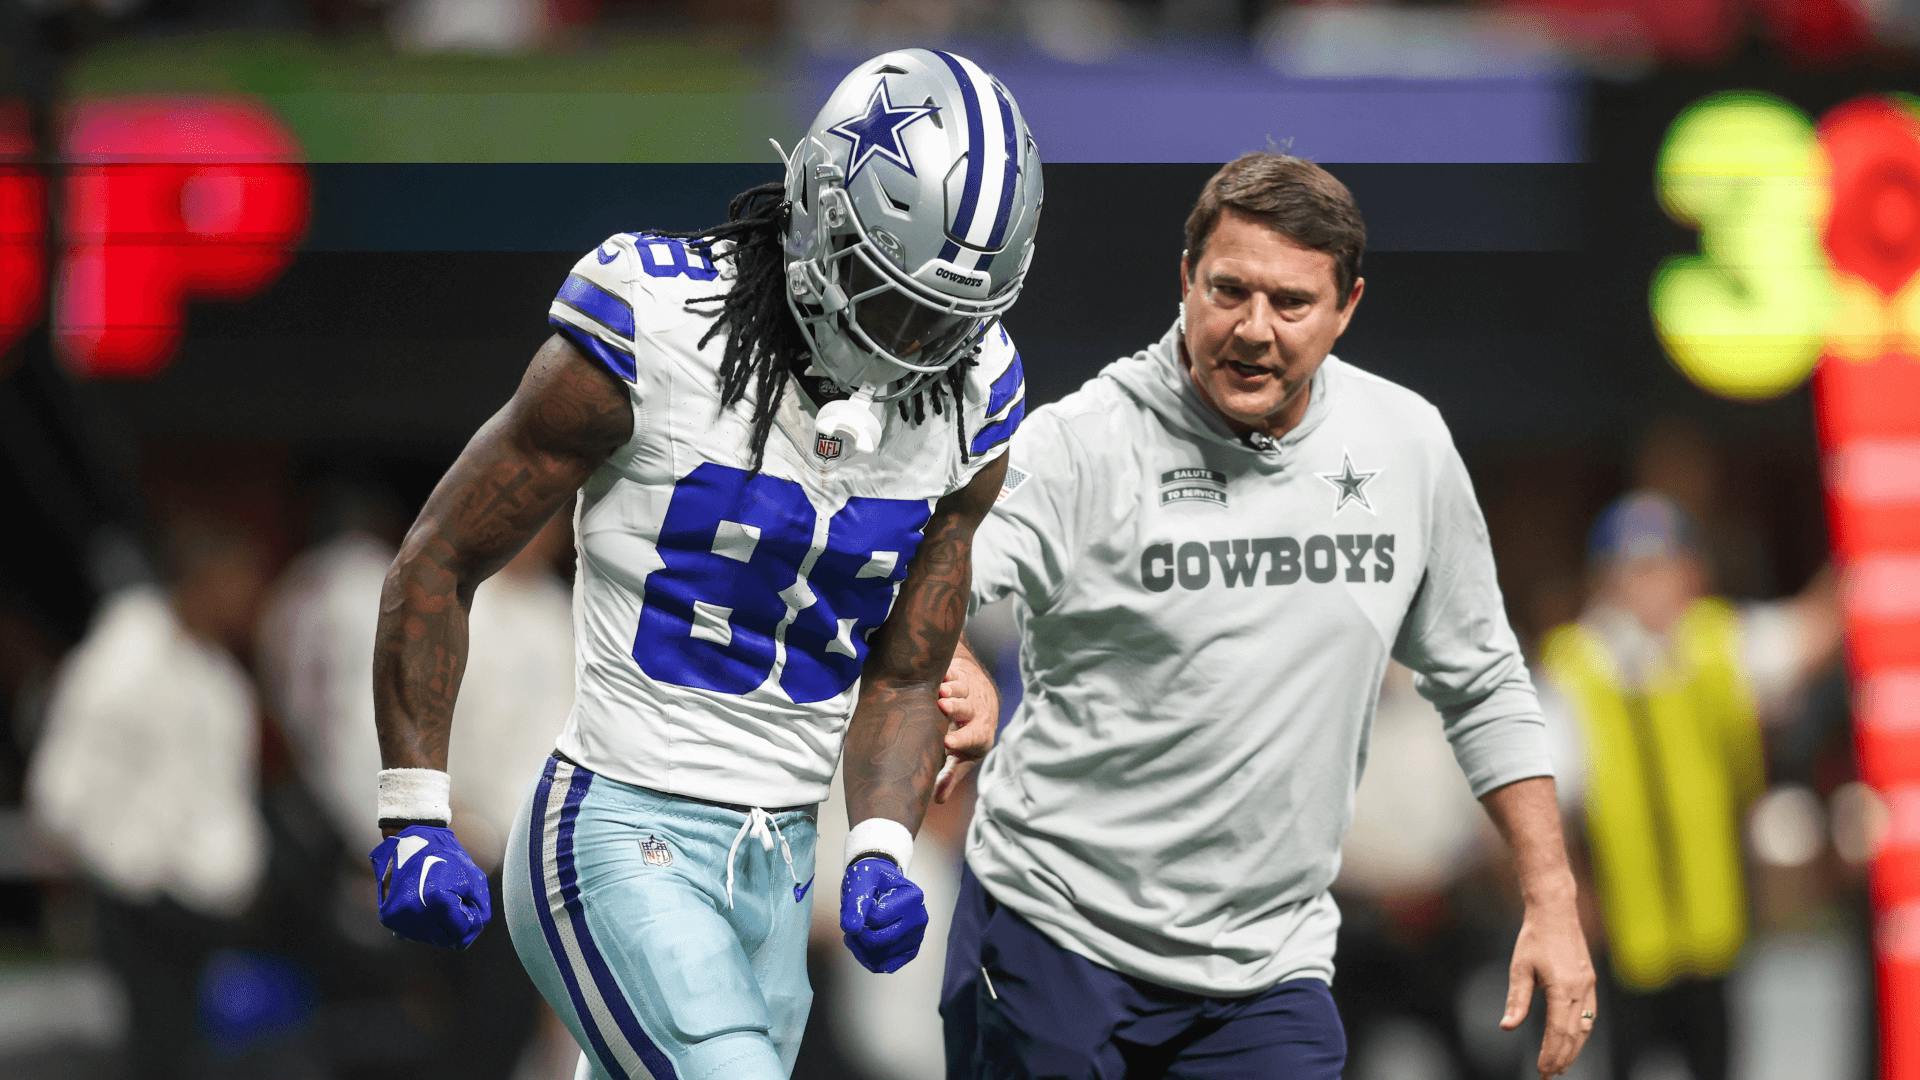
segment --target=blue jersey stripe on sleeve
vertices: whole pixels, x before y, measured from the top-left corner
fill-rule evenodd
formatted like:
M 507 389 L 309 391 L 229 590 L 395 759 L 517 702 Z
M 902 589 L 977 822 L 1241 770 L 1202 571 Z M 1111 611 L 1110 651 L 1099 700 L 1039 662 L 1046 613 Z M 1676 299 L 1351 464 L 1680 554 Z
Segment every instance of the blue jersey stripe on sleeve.
M 548 324 L 575 346 L 619 377 L 628 382 L 635 382 L 637 378 L 637 365 L 634 355 L 621 346 L 612 344 L 591 333 L 550 314 Z
M 1024 417 L 1026 411 L 1024 398 L 1014 403 L 1005 417 L 981 429 L 976 435 L 969 448 L 970 453 L 974 455 L 984 454 L 1010 439 Z
M 1016 352 L 1008 368 L 994 380 L 990 387 L 989 397 L 985 412 L 988 417 L 998 414 L 1018 393 L 1024 382 L 1024 374 L 1020 355 Z
M 630 340 L 635 336 L 635 318 L 631 304 L 579 274 L 570 274 L 557 293 L 556 299 L 600 324 L 620 337 Z

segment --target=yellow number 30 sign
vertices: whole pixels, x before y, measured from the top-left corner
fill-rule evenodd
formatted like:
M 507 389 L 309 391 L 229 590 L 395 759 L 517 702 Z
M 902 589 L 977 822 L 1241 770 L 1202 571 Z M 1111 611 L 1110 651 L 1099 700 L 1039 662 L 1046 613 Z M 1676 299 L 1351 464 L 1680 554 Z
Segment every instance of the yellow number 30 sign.
M 1800 110 L 1772 95 L 1736 90 L 1704 99 L 1675 119 L 1656 165 L 1657 194 L 1673 219 L 1700 230 L 1700 254 L 1670 258 L 1656 271 L 1649 297 L 1654 326 L 1675 365 L 1698 385 L 1723 396 L 1747 400 L 1777 396 L 1801 384 L 1823 355 L 1866 361 L 1892 355 L 1920 358 L 1920 133 L 1920 114 L 1908 100 L 1889 97 L 1860 98 L 1830 111 L 1817 127 Z

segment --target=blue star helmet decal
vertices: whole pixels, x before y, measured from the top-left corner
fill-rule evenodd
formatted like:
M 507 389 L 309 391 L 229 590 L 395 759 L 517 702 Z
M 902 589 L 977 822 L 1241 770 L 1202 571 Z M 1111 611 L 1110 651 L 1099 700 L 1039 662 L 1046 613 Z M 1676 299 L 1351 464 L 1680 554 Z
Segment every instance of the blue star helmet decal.
M 852 143 L 846 183 L 850 185 L 864 164 L 877 155 L 893 162 L 911 175 L 916 175 L 909 156 L 900 141 L 901 131 L 912 123 L 939 110 L 935 105 L 924 105 L 896 107 L 891 102 L 887 82 L 883 76 L 868 101 L 864 115 L 846 118 L 826 130 Z

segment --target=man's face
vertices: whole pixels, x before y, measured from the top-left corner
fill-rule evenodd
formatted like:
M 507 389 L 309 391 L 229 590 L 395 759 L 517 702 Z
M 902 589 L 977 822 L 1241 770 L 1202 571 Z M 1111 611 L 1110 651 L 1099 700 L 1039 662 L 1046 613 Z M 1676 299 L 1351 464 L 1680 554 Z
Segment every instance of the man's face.
M 236 544 L 231 548 L 208 556 L 175 587 L 184 594 L 204 621 L 202 631 L 219 639 L 235 650 L 245 650 L 248 646 L 269 579 L 264 557 L 251 544 Z
M 1236 429 L 1282 432 L 1298 423 L 1307 405 L 1306 387 L 1348 324 L 1363 293 L 1364 280 L 1356 280 L 1342 305 L 1335 281 L 1335 261 L 1331 255 L 1302 246 L 1251 218 L 1228 208 L 1215 224 L 1197 266 L 1183 257 L 1181 268 L 1186 327 L 1184 341 L 1192 376 L 1203 397 Z
M 1617 560 L 1606 572 L 1605 585 L 1610 601 L 1628 612 L 1650 633 L 1663 636 L 1673 627 L 1691 604 L 1704 595 L 1707 582 L 1705 568 L 1696 557 L 1676 555 L 1658 555 Z

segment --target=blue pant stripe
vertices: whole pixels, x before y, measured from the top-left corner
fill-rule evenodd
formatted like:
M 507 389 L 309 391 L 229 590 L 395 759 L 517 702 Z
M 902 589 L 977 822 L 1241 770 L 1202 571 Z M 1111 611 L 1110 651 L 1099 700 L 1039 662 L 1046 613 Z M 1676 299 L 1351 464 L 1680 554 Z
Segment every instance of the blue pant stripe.
M 670 1061 L 645 1032 L 593 940 L 580 899 L 573 850 L 573 835 L 580 807 L 591 784 L 592 774 L 577 768 L 565 797 L 556 837 L 557 866 L 562 898 L 577 941 L 594 982 L 619 1028 L 655 1080 L 674 1080 L 677 1076 Z
M 539 783 L 532 804 L 529 834 L 529 871 L 535 910 L 549 950 L 566 988 L 574 1010 L 602 1068 L 615 1078 L 626 1075 L 603 1038 L 587 1005 L 560 937 L 550 906 L 546 879 L 544 855 L 547 809 L 557 761 L 550 759 Z

